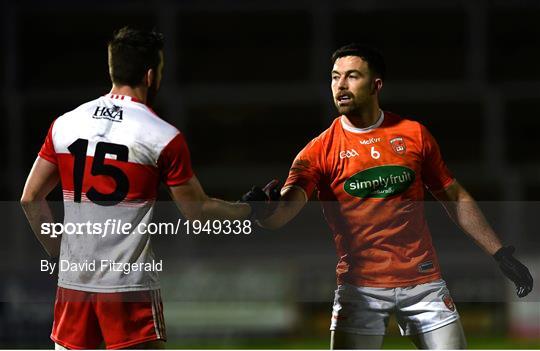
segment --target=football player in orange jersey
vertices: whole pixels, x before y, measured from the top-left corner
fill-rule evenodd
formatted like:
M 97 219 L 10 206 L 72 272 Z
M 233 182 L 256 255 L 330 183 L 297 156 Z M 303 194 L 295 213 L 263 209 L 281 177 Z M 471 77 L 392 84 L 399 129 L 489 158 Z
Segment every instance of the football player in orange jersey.
M 528 269 L 513 256 L 514 247 L 504 247 L 472 197 L 453 177 L 443 161 L 438 145 L 427 129 L 419 123 L 379 109 L 379 97 L 385 77 L 385 63 L 380 53 L 371 48 L 351 43 L 337 50 L 332 56 L 331 89 L 339 115 L 328 129 L 310 142 L 295 158 L 275 211 L 268 217 L 259 219 L 259 224 L 266 228 L 279 228 L 296 216 L 317 188 L 327 221 L 332 229 L 338 255 L 337 275 L 338 287 L 336 291 L 331 324 L 331 347 L 338 349 L 381 348 L 390 312 L 395 313 L 402 334 L 410 337 L 417 347 L 433 349 L 459 349 L 467 347 L 457 311 L 442 276 L 423 210 L 424 189 L 428 190 L 443 204 L 451 218 L 488 254 L 493 256 L 506 276 L 515 283 L 518 296 L 523 297 L 532 290 L 533 280 Z

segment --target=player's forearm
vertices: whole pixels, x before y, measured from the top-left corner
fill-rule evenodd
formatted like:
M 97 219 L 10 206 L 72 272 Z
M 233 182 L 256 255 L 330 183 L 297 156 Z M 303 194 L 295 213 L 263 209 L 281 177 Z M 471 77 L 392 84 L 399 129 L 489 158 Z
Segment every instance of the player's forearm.
M 267 229 L 272 229 L 272 230 L 281 228 L 298 215 L 307 202 L 308 197 L 304 190 L 298 187 L 293 186 L 286 189 L 282 192 L 281 198 L 276 208 L 268 218 L 258 220 L 260 226 Z
M 193 220 L 204 220 L 221 219 L 238 220 L 247 219 L 251 213 L 251 209 L 249 205 L 245 203 L 233 203 L 210 197 L 205 193 L 197 178 L 194 176 L 188 181 L 178 186 L 168 187 L 174 201 L 186 219 Z
M 48 254 L 54 258 L 59 256 L 60 250 L 60 237 L 54 238 L 47 235 L 41 235 L 41 228 L 43 223 L 53 223 L 54 219 L 50 207 L 45 199 L 36 200 L 21 198 L 21 204 L 30 225 L 36 237 Z
M 297 215 L 304 204 L 299 205 L 298 203 L 294 203 L 285 201 L 280 201 L 277 207 L 273 213 L 267 218 L 258 220 L 259 225 L 264 228 L 274 230 L 278 229 L 284 226 L 289 222 Z
M 234 203 L 214 198 L 207 198 L 202 204 L 201 208 L 200 219 L 207 220 L 216 219 L 241 220 L 249 218 L 251 213 L 251 209 L 249 205 L 245 203 Z
M 475 200 L 461 186 L 456 191 L 455 199 L 445 202 L 445 207 L 451 217 L 464 232 L 468 235 L 485 251 L 492 256 L 496 251 L 502 247 L 501 241 L 488 222 L 482 212 Z

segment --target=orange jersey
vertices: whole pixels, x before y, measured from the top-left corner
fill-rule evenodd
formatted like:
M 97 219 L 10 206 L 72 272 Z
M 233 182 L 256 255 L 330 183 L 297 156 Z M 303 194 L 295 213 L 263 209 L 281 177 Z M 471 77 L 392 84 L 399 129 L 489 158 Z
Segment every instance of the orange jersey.
M 338 284 L 348 283 L 360 286 L 384 287 L 388 288 L 420 284 L 441 278 L 439 265 L 425 218 L 423 205 L 424 186 L 433 191 L 442 190 L 455 181 L 442 159 L 438 145 L 426 128 L 417 122 L 402 118 L 390 112 L 384 112 L 374 126 L 366 129 L 355 128 L 343 122 L 344 117 L 337 117 L 329 128 L 309 143 L 297 156 L 292 166 L 284 188 L 295 186 L 302 187 L 308 196 L 317 188 L 326 219 L 333 233 L 339 260 L 337 267 Z

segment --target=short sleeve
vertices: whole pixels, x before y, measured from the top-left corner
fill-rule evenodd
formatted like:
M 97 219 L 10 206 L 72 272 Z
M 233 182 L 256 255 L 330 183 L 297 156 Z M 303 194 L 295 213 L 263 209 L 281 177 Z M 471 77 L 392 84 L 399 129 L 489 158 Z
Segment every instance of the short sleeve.
M 181 133 L 179 133 L 168 143 L 161 153 L 158 160 L 158 167 L 160 171 L 161 179 L 167 186 L 175 186 L 183 184 L 192 178 L 193 174 L 189 150 L 185 139 Z
M 422 141 L 423 147 L 422 175 L 422 179 L 425 185 L 429 190 L 434 192 L 442 190 L 451 185 L 454 180 L 453 176 L 446 165 L 442 157 L 439 146 L 434 138 L 428 130 L 423 126 L 421 126 Z
M 283 188 L 283 189 L 294 186 L 300 187 L 305 191 L 308 198 L 310 197 L 319 182 L 321 178 L 320 154 L 321 150 L 320 143 L 317 139 L 314 139 L 297 155 L 290 169 L 288 177 Z
M 58 164 L 56 151 L 55 150 L 53 140 L 53 130 L 54 122 L 53 122 L 50 127 L 44 142 L 38 154 L 38 156 L 46 160 L 55 164 Z

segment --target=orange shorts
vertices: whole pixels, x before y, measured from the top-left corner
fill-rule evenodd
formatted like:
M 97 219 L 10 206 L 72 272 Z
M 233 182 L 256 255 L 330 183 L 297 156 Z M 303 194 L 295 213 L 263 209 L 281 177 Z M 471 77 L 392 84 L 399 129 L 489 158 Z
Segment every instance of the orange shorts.
M 54 311 L 54 323 L 51 338 L 55 343 L 70 349 L 96 349 L 104 346 L 108 349 L 126 348 L 141 343 L 156 340 L 166 340 L 166 335 L 160 291 L 156 290 L 110 293 L 97 293 L 74 290 L 58 287 Z

